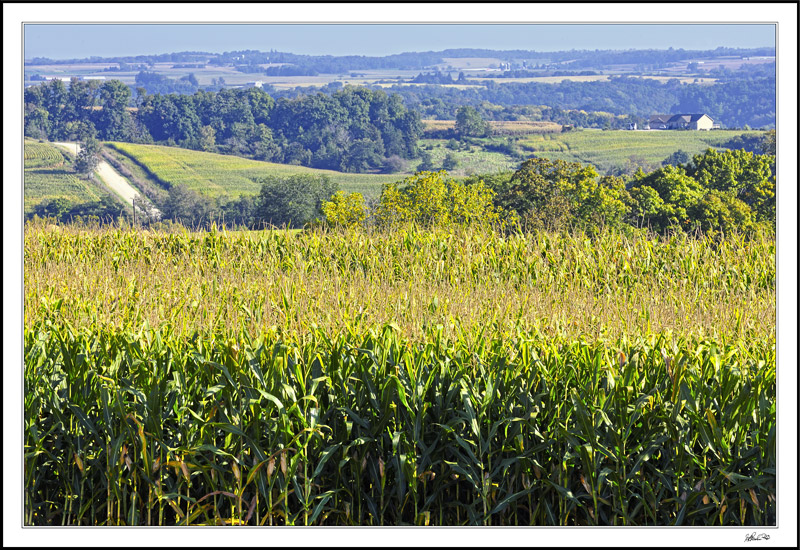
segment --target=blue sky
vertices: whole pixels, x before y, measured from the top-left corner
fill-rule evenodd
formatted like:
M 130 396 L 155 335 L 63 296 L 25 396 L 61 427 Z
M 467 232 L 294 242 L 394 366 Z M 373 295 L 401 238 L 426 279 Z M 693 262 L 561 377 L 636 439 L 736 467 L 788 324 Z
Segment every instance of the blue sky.
M 505 24 L 406 24 L 319 24 L 243 25 L 173 24 L 27 24 L 24 28 L 25 58 L 46 57 L 57 59 L 141 55 L 188 51 L 274 50 L 313 55 L 384 55 L 412 51 L 437 51 L 449 48 L 519 49 L 545 51 L 580 49 L 713 49 L 720 46 L 745 48 L 775 46 L 775 26 L 766 24 L 679 24 L 665 25 L 559 24 L 537 25 Z

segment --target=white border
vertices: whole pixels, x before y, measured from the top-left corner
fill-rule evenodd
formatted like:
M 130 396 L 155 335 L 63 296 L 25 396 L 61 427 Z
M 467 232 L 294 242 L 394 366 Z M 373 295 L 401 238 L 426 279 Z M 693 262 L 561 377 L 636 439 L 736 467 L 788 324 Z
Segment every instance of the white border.
M 413 546 L 432 545 L 488 546 L 569 545 L 606 546 L 797 546 L 797 308 L 797 4 L 713 4 L 208 4 L 3 4 L 4 77 L 3 290 L 4 306 L 3 388 L 4 445 L 3 466 L 3 546 L 99 546 L 123 543 L 150 546 L 181 544 L 202 546 L 237 545 Z M 269 530 L 212 528 L 198 529 L 30 529 L 21 529 L 19 443 L 21 439 L 20 399 L 22 355 L 22 299 L 21 164 L 22 22 L 89 22 L 301 23 L 369 22 L 404 23 L 415 22 L 442 23 L 649 23 L 778 23 L 779 164 L 778 169 L 778 244 L 779 494 L 778 529 L 757 529 L 770 534 L 770 540 L 744 544 L 745 529 L 726 528 L 572 529 L 557 528 L 445 529 L 294 528 Z

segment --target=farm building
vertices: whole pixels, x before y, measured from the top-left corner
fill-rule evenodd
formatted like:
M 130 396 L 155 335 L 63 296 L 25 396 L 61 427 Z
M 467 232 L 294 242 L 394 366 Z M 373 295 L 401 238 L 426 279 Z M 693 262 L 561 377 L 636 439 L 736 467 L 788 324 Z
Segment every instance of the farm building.
M 706 114 L 677 114 L 673 115 L 652 115 L 649 121 L 649 129 L 654 130 L 679 129 L 702 130 L 709 130 L 719 126 Z

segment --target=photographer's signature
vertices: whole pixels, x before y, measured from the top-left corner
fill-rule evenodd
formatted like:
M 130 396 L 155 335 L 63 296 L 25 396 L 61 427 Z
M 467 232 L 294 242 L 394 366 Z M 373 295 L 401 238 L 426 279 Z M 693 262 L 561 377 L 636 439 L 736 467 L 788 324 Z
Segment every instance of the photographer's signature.
M 762 533 L 757 535 L 754 531 L 752 534 L 747 534 L 745 537 L 745 542 L 755 541 L 762 540 L 768 540 L 771 538 L 766 533 Z

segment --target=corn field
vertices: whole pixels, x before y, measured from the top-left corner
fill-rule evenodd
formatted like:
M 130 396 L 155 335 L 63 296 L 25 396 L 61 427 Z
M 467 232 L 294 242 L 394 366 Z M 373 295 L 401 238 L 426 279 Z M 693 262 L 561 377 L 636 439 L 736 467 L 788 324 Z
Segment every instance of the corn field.
M 24 146 L 24 165 L 26 169 L 31 168 L 38 168 L 55 167 L 63 165 L 65 159 L 62 153 L 54 146 L 50 144 L 29 141 L 25 141 Z
M 511 236 L 483 229 L 366 231 L 153 233 L 107 228 L 50 227 L 32 222 L 25 228 L 24 507 L 26 525 L 649 525 L 775 525 L 776 518 L 775 240 L 764 236 L 719 239 L 538 233 Z

